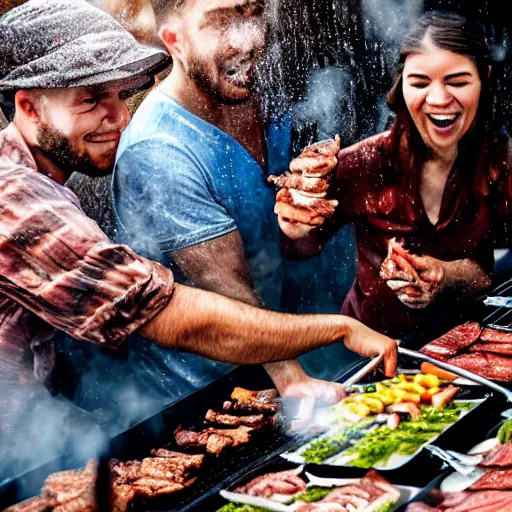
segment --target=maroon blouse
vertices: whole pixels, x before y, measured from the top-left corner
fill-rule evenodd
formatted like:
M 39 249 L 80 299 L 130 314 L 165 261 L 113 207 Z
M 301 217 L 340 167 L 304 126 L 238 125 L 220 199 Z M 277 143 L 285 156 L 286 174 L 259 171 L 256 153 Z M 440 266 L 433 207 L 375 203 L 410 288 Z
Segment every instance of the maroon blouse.
M 396 338 L 405 336 L 416 326 L 429 319 L 445 302 L 456 298 L 445 292 L 431 305 L 424 309 L 412 309 L 400 302 L 394 293 L 379 276 L 380 266 L 386 256 L 388 240 L 394 237 L 413 253 L 430 256 L 446 261 L 468 258 L 474 260 L 488 273 L 492 272 L 494 263 L 493 252 L 496 239 L 507 233 L 508 216 L 512 211 L 511 197 L 512 181 L 509 177 L 510 152 L 507 141 L 501 144 L 496 141 L 492 167 L 475 190 L 475 179 L 465 179 L 460 171 L 453 171 L 446 184 L 438 222 L 433 226 L 426 213 L 420 194 L 419 180 L 410 173 L 400 172 L 393 159 L 393 131 L 387 131 L 340 151 L 335 178 L 331 190 L 340 203 L 331 226 L 336 230 L 344 223 L 353 222 L 356 230 L 358 253 L 358 266 L 356 280 L 342 307 L 342 313 L 357 318 L 372 328 Z

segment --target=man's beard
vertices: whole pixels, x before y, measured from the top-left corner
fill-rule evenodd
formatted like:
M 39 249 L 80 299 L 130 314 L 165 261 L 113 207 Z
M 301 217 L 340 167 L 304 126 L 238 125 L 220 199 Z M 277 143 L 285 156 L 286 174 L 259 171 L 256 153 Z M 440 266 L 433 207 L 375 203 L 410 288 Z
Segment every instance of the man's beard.
M 234 97 L 223 91 L 220 83 L 216 84 L 211 80 L 207 65 L 204 61 L 196 57 L 190 57 L 187 69 L 187 75 L 204 91 L 216 102 L 225 105 L 238 105 L 246 102 L 252 97 L 252 88 L 248 94 L 241 97 Z
M 61 132 L 51 127 L 43 121 L 39 126 L 37 135 L 38 149 L 51 161 L 55 164 L 69 177 L 72 173 L 77 172 L 94 177 L 106 175 L 113 170 L 113 165 L 105 169 L 100 167 L 93 162 L 87 153 L 78 151 L 71 143 L 69 139 Z M 111 158 L 113 163 L 115 155 L 115 151 Z

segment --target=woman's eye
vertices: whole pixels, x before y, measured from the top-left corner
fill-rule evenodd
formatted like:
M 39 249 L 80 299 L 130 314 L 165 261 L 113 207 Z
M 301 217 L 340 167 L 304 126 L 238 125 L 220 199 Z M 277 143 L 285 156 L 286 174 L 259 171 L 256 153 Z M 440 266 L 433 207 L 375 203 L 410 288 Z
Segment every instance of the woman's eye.
M 84 103 L 88 105 L 93 105 L 97 103 L 97 98 L 95 97 L 88 97 L 83 100 L 82 103 Z
M 422 89 L 426 87 L 427 87 L 428 84 L 426 83 L 414 83 L 409 85 L 415 88 Z
M 468 85 L 469 82 L 457 82 L 453 83 L 449 83 L 448 85 L 454 87 L 462 87 L 466 85 Z

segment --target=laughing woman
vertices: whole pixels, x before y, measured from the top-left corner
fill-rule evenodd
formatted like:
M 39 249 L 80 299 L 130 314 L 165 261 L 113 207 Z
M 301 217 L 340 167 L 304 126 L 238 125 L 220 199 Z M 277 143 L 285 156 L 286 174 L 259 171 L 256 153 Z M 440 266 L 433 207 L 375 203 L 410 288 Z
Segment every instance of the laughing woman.
M 343 306 L 342 312 L 357 318 L 375 329 L 394 337 L 403 337 L 414 327 L 433 318 L 457 297 L 480 292 L 490 285 L 493 266 L 493 250 L 497 239 L 506 241 L 507 221 L 512 210 L 511 149 L 508 139 L 491 134 L 492 107 L 490 58 L 482 27 L 457 15 L 433 12 L 424 15 L 408 34 L 402 46 L 397 80 L 388 96 L 388 104 L 397 116 L 392 129 L 340 151 L 328 194 L 332 199 L 301 200 L 301 183 L 306 182 L 311 193 L 312 179 L 279 182 L 285 189 L 278 194 L 276 209 L 280 226 L 289 239 L 288 250 L 303 257 L 319 249 L 334 232 L 347 222 L 353 222 L 356 228 L 358 251 L 358 271 L 356 280 Z M 388 240 L 396 238 L 412 255 L 406 254 L 406 268 L 397 265 L 386 273 L 381 267 L 388 251 Z M 304 177 L 315 175 L 309 158 L 304 166 Z M 319 187 L 325 189 L 327 179 L 316 177 Z M 296 191 L 285 190 L 287 184 Z M 413 272 L 407 273 L 409 263 Z

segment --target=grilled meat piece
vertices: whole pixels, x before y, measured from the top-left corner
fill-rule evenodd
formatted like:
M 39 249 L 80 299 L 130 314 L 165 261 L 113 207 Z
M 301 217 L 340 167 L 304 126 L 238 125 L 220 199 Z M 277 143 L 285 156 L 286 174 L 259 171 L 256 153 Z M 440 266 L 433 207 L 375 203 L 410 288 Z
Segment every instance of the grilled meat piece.
M 490 353 L 472 353 L 461 355 L 451 359 L 447 362 L 454 365 L 472 372 L 476 374 L 489 379 L 507 382 L 512 381 L 512 358 L 508 358 Z
M 468 322 L 452 329 L 440 337 L 424 346 L 420 351 L 429 356 L 442 361 L 454 356 L 462 350 L 475 342 L 479 337 L 481 330 L 480 325 L 476 322 Z M 452 359 L 449 363 L 453 363 Z
M 204 459 L 204 455 L 189 455 L 160 448 L 150 452 L 156 457 L 146 458 L 141 461 L 136 461 L 121 462 L 115 459 L 110 460 L 111 486 L 110 502 L 112 512 L 125 512 L 130 502 L 137 496 L 149 498 L 170 494 L 177 492 L 191 485 L 197 479 L 191 475 L 194 470 L 199 469 Z
M 495 343 L 487 342 L 485 343 L 477 343 L 470 347 L 470 352 L 485 352 L 501 354 L 508 355 L 512 355 L 512 343 L 503 342 Z
M 48 498 L 44 498 L 37 496 L 39 497 L 34 497 L 7 508 L 4 512 L 46 512 L 52 510 L 56 503 L 55 501 Z
M 273 183 L 280 188 L 296 189 L 301 190 L 307 193 L 314 194 L 320 197 L 325 197 L 328 187 L 328 180 L 320 178 L 306 177 L 298 173 L 291 173 L 287 172 L 279 176 L 269 176 L 267 180 L 271 183 Z
M 219 455 L 224 448 L 228 446 L 235 447 L 248 442 L 253 429 L 242 425 L 235 429 L 222 429 L 208 428 L 200 432 L 197 432 L 181 429 L 181 425 L 175 432 L 175 438 L 178 446 L 205 446 L 208 453 Z
M 340 140 L 337 135 L 334 140 L 332 139 L 321 141 L 306 147 L 297 158 L 293 159 L 289 167 L 292 172 L 297 173 L 301 173 L 307 177 L 322 177 L 329 173 L 337 164 L 337 156 L 340 150 Z
M 492 450 L 488 452 L 483 460 L 479 465 L 483 467 L 505 467 L 512 466 L 512 442 L 504 444 L 498 443 Z
M 470 490 L 507 490 L 512 489 L 512 469 L 502 469 L 490 471 L 484 475 L 475 483 L 470 487 Z
M 231 401 L 224 402 L 223 407 L 224 411 L 235 410 L 248 412 L 274 414 L 279 410 L 279 404 L 274 401 L 278 396 L 276 389 L 271 389 L 259 391 L 253 391 L 238 387 L 236 387 L 231 395 Z
M 199 469 L 204 461 L 204 454 L 190 455 L 161 448 L 151 450 L 151 454 L 155 457 L 158 457 L 167 459 L 171 459 L 179 463 L 186 469 L 190 469 L 192 468 Z
M 512 333 L 493 329 L 489 328 L 484 328 L 480 336 L 480 340 L 483 342 L 494 343 L 512 343 Z
M 83 470 L 70 470 L 52 474 L 46 479 L 41 492 L 41 497 L 32 498 L 10 508 L 6 511 L 13 512 L 36 512 L 40 511 L 67 512 L 97 512 L 96 493 L 97 465 L 95 461 L 90 460 Z
M 267 421 L 265 415 L 262 414 L 245 416 L 237 416 L 218 413 L 211 409 L 205 414 L 205 419 L 210 422 L 222 425 L 236 427 L 243 425 L 257 429 L 263 427 Z
M 306 490 L 307 486 L 305 482 L 298 476 L 302 469 L 299 468 L 290 470 L 266 474 L 255 478 L 245 485 L 236 489 L 235 492 L 246 494 L 253 496 L 271 497 L 275 493 L 292 495 Z

